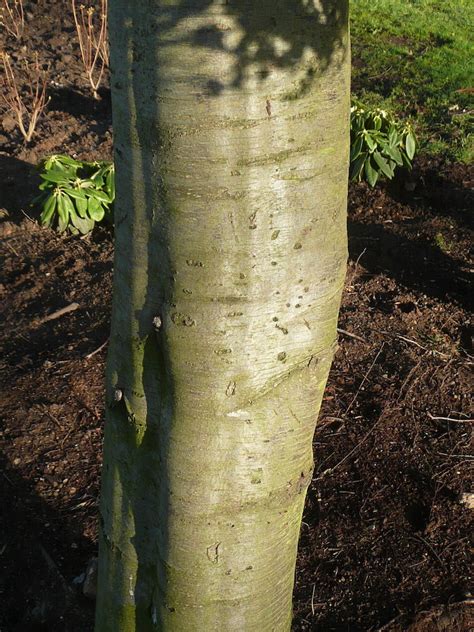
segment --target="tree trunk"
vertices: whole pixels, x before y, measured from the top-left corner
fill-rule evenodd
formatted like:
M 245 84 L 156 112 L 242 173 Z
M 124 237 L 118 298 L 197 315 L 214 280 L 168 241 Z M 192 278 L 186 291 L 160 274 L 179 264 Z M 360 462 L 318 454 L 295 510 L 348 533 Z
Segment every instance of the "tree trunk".
M 346 211 L 349 126 L 349 49 L 347 0 L 110 0 L 110 26 L 117 196 L 114 301 L 107 378 L 107 413 L 101 505 L 99 581 L 96 632 L 287 631 L 291 625 L 291 603 L 297 545 L 306 490 L 313 472 L 312 437 L 335 346 L 337 317 L 346 264 Z

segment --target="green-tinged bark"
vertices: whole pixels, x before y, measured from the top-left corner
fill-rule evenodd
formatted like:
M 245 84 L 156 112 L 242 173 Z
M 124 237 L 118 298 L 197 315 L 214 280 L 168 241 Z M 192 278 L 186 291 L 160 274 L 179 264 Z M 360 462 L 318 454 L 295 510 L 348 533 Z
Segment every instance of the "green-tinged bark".
M 305 495 L 313 471 L 312 436 L 335 345 L 337 316 L 345 270 L 349 89 L 347 2 L 336 0 L 289 1 L 111 0 L 110 18 L 117 199 L 114 303 L 107 381 L 107 415 L 101 507 L 101 540 L 96 632 L 288 631 L 291 624 L 291 602 L 298 537 Z

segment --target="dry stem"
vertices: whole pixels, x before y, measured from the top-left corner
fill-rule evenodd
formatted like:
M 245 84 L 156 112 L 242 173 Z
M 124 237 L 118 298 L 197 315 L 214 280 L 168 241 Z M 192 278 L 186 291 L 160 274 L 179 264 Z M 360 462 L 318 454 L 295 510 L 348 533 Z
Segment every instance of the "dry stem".
M 4 28 L 8 33 L 17 39 L 20 39 L 23 34 L 25 24 L 25 20 L 23 4 L 23 0 L 3 0 L 2 6 L 0 6 L 0 26 Z
M 26 142 L 30 141 L 34 133 L 39 117 L 43 112 L 49 100 L 46 95 L 49 73 L 49 66 L 45 69 L 41 68 L 36 52 L 34 62 L 29 63 L 24 59 L 26 79 L 25 83 L 27 87 L 24 91 L 19 89 L 19 83 L 11 65 L 9 56 L 5 53 L 1 54 L 5 74 L 4 80 L 5 88 L 2 94 L 2 98 L 15 117 L 19 128 Z
M 98 89 L 101 83 L 105 69 L 109 66 L 109 53 L 107 35 L 107 0 L 100 0 L 100 13 L 97 20 L 94 20 L 95 8 L 91 6 L 87 7 L 82 4 L 78 5 L 77 0 L 71 0 L 74 19 L 79 42 L 81 55 L 86 74 L 92 89 L 94 98 L 98 100 Z

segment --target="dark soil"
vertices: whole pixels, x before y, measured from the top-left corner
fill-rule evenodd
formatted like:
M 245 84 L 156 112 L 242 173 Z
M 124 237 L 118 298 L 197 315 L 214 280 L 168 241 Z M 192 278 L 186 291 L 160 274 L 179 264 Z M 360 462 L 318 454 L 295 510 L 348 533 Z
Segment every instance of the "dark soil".
M 469 285 L 473 170 L 463 165 L 419 158 L 414 171 L 372 191 L 365 184 L 351 186 L 349 212 L 350 260 L 340 322 L 340 346 L 333 365 L 314 442 L 316 468 L 307 503 L 301 535 L 295 593 L 295 632 L 473 630 L 469 576 L 473 532 L 470 464 L 472 368 L 472 336 Z M 96 552 L 97 503 L 104 408 L 103 372 L 108 337 L 112 271 L 113 236 L 103 228 L 87 239 L 60 236 L 37 225 L 38 212 L 28 205 L 38 183 L 34 163 L 46 153 L 64 152 L 86 159 L 111 157 L 111 111 L 106 85 L 99 101 L 91 99 L 79 60 L 68 1 L 29 3 L 24 42 L 5 41 L 16 64 L 24 43 L 52 65 L 51 102 L 32 143 L 24 147 L 8 113 L 0 130 L 2 270 L 2 393 L 0 497 L 0 631 L 89 632 L 93 627 L 93 602 L 83 597 L 78 579 Z M 77 308 L 51 320 L 46 317 L 73 303 Z

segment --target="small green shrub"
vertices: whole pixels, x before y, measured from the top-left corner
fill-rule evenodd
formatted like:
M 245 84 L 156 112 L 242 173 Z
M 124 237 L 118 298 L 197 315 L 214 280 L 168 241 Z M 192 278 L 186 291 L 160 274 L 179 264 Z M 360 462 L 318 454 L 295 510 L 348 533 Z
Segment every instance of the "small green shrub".
M 380 177 L 384 176 L 389 179 L 393 178 L 397 167 L 404 167 L 411 169 L 416 149 L 416 139 L 409 123 L 399 122 L 390 114 L 384 110 L 376 108 L 368 108 L 354 100 L 351 110 L 351 142 L 350 165 L 350 179 L 357 181 L 365 179 L 373 188 Z
M 44 227 L 54 226 L 61 233 L 67 230 L 73 234 L 89 234 L 97 223 L 107 220 L 112 221 L 112 207 L 115 197 L 114 165 L 110 162 L 102 161 L 89 162 L 79 161 L 65 155 L 53 155 L 42 160 L 39 165 L 42 182 L 38 188 L 43 192 L 32 202 L 41 206 L 40 222 Z
M 445 237 L 441 232 L 438 232 L 435 236 L 434 241 L 437 247 L 444 253 L 449 254 L 451 251 L 453 246 L 452 242 L 448 242 Z

